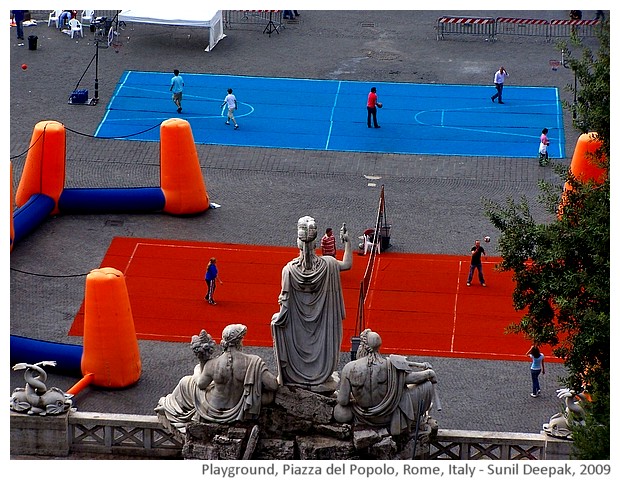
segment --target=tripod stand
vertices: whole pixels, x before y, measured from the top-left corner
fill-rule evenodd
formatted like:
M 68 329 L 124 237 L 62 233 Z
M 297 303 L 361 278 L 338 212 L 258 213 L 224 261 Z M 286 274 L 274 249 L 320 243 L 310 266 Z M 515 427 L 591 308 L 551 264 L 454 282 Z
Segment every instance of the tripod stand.
M 99 100 L 99 85 L 98 74 L 99 54 L 100 42 L 102 41 L 96 38 L 94 42 L 96 49 L 95 53 L 82 75 L 78 81 L 72 94 L 70 95 L 68 103 L 76 105 L 89 105 L 93 106 L 98 104 Z M 94 60 L 95 64 L 95 74 L 94 97 L 89 99 L 87 98 L 81 98 L 78 88 L 79 85 L 92 64 Z

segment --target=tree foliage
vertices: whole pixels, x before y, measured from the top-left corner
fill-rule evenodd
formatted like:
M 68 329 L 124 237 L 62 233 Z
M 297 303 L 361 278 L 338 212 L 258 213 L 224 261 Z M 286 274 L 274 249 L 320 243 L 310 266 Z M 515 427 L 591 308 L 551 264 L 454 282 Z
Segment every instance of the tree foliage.
M 569 187 L 542 182 L 539 200 L 550 214 L 550 222 L 540 224 L 535 221 L 525 198 L 516 201 L 509 198 L 504 205 L 485 200 L 485 211 L 492 224 L 500 231 L 498 246 L 502 259 L 497 269 L 512 272 L 515 283 L 513 302 L 516 310 L 523 312 L 521 320 L 507 328 L 508 332 L 523 335 L 534 344 L 551 346 L 554 355 L 563 359 L 568 372 L 566 386 L 580 392 L 585 390 L 592 395 L 592 404 L 587 407 L 586 425 L 574 430 L 575 456 L 584 459 L 609 459 L 610 339 L 610 189 L 609 174 L 603 182 L 597 183 L 574 177 L 568 168 L 555 164 L 555 170 Z M 582 51 L 581 59 L 569 58 L 568 63 L 577 80 L 576 103 L 570 106 L 575 113 L 575 125 L 583 132 L 597 132 L 601 147 L 590 160 L 608 170 L 610 147 L 610 88 L 609 26 L 607 22 L 600 31 L 600 47 L 596 56 L 590 49 L 578 44 Z M 561 216 L 557 211 L 561 204 Z

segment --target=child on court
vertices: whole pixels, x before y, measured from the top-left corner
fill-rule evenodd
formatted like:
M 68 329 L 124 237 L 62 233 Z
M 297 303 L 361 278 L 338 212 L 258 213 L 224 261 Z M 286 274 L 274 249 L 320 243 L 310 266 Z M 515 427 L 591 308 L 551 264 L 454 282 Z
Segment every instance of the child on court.
M 539 154 L 539 166 L 545 166 L 549 163 L 548 156 L 548 145 L 550 144 L 549 140 L 547 136 L 548 130 L 547 128 L 543 128 L 542 133 L 540 137 Z
M 216 286 L 216 279 L 222 284 L 224 283 L 220 280 L 218 276 L 218 270 L 216 264 L 216 257 L 211 257 L 206 270 L 205 277 L 205 281 L 207 285 L 208 290 L 205 299 L 208 303 L 212 305 L 217 305 L 213 297 Z
M 226 123 L 224 124 L 229 125 L 231 120 L 234 124 L 235 131 L 239 127 L 234 116 L 234 111 L 237 110 L 237 101 L 232 89 L 233 88 L 228 88 L 226 97 L 225 97 L 224 101 L 221 106 L 227 105 L 228 111 Z

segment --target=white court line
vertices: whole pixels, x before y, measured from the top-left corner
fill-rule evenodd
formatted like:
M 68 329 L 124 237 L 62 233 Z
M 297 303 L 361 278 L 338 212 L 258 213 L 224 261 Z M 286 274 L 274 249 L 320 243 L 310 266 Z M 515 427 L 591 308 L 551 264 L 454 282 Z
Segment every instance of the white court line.
M 559 133 L 560 137 L 558 138 L 559 154 L 559 158 L 564 158 L 564 143 L 565 145 L 564 131 L 563 127 L 561 123 L 562 115 L 562 104 L 559 96 L 559 92 L 556 88 L 556 129 Z
M 454 354 L 455 329 L 456 331 L 457 314 L 458 298 L 460 287 L 460 281 L 463 262 L 461 259 L 459 262 L 458 274 L 457 276 L 456 291 L 454 300 L 453 319 L 453 326 L 451 338 L 450 352 Z
M 121 84 L 118 90 L 119 94 L 122 89 L 130 89 L 145 92 L 159 94 L 163 97 L 168 93 L 161 90 L 130 86 L 125 86 L 125 80 L 130 75 L 127 75 Z M 164 117 L 143 117 L 120 118 L 108 121 L 111 124 L 125 122 L 132 122 L 138 120 L 166 120 L 171 117 L 168 115 Z M 182 118 L 199 118 L 203 119 L 212 118 L 224 118 L 225 114 L 226 106 L 224 106 L 219 114 L 208 115 L 210 114 L 200 115 L 185 116 Z M 186 99 L 196 99 L 216 102 L 220 105 L 221 99 L 210 97 L 187 94 L 184 93 L 183 98 Z M 256 110 L 252 105 L 245 102 L 238 101 L 239 105 L 244 105 L 249 108 L 249 112 L 235 115 L 238 118 L 249 116 Z M 111 110 L 107 109 L 100 127 L 104 123 L 108 114 Z M 119 95 L 115 94 L 112 100 Z M 95 135 L 96 136 L 99 130 L 99 126 Z M 115 111 L 120 111 L 120 109 Z
M 97 136 L 100 130 L 100 129 L 105 123 L 110 110 L 109 108 L 106 108 L 105 113 L 94 134 L 95 138 Z M 122 83 L 121 81 L 121 86 L 116 92 L 120 92 L 120 89 L 121 91 L 123 85 L 131 73 L 131 71 L 129 71 L 124 77 Z M 109 104 L 111 105 L 113 101 L 116 97 L 118 93 L 114 93 L 114 94 L 111 99 Z
M 136 242 L 133 250 L 129 257 L 128 261 L 125 268 L 125 272 L 127 272 L 131 263 L 136 255 L 138 248 L 142 246 L 147 247 L 153 246 L 156 247 L 194 249 L 206 249 L 214 251 L 243 252 L 264 252 L 264 248 L 242 248 L 220 247 L 209 245 L 210 246 L 190 245 L 184 245 L 160 243 Z
M 457 130 L 464 131 L 516 137 L 532 139 L 538 139 L 538 135 L 529 135 L 493 130 L 468 127 L 448 126 L 444 124 L 446 113 L 461 111 L 473 111 L 488 110 L 494 107 L 468 107 L 452 109 L 422 110 L 414 115 L 414 119 L 419 125 Z M 439 124 L 429 123 L 424 122 L 419 119 L 419 116 L 428 113 L 440 113 L 440 120 Z M 549 106 L 553 105 L 557 107 L 557 102 L 554 104 L 545 103 L 532 105 L 530 106 Z M 562 131 L 560 127 L 556 127 L 558 131 Z M 556 119 L 559 117 L 556 113 Z
M 329 129 L 326 141 L 325 150 L 328 150 L 332 131 L 333 127 L 333 120 L 339 93 L 342 81 L 339 81 L 338 84 L 336 93 L 334 97 L 334 100 L 330 116 L 329 125 Z

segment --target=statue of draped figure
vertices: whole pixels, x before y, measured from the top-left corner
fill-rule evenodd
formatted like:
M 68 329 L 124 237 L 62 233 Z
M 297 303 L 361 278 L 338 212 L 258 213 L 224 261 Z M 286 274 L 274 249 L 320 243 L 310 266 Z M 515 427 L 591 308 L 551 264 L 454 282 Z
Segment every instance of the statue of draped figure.
M 340 272 L 352 268 L 352 256 L 350 240 L 345 228 L 341 229 L 340 236 L 345 246 L 343 261 L 331 256 L 316 256 L 317 227 L 313 217 L 306 216 L 299 219 L 297 227 L 298 231 L 297 243 L 300 250 L 299 256 L 286 264 L 282 269 L 281 290 L 278 300 L 281 310 L 272 316 L 271 326 L 279 384 L 300 386 L 314 391 L 325 392 L 333 391 L 337 388 L 338 378 L 336 371 L 338 365 L 342 340 L 342 323 L 345 317 L 345 309 L 340 276 Z

